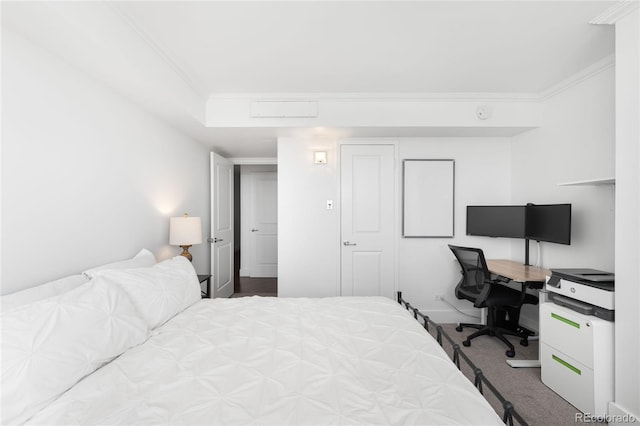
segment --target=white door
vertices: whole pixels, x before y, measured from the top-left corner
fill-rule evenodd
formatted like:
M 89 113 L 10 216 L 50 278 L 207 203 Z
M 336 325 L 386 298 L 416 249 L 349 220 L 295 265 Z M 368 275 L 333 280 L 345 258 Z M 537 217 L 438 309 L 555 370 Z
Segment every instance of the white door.
M 341 296 L 364 296 L 381 295 L 395 299 L 395 248 L 394 239 L 395 219 L 395 147 L 391 145 L 341 145 Z
M 212 275 L 211 281 L 212 297 L 230 297 L 234 290 L 234 271 L 233 264 L 234 260 L 233 201 L 233 166 L 230 161 L 215 153 L 211 153 L 211 229 L 212 235 L 209 241 L 212 245 L 211 255 Z
M 250 277 L 277 277 L 277 172 L 253 172 L 251 176 L 251 199 L 250 214 L 251 236 Z

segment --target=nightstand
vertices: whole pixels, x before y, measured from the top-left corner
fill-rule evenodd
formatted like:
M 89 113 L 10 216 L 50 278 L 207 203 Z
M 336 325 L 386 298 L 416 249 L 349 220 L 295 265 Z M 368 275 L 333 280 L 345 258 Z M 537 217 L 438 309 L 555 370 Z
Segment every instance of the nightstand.
M 206 291 L 201 291 L 201 297 L 204 298 L 210 298 L 211 296 L 211 292 L 210 281 L 211 275 L 209 274 L 204 274 L 202 275 L 198 274 L 197 276 L 200 283 L 202 283 L 206 281 Z

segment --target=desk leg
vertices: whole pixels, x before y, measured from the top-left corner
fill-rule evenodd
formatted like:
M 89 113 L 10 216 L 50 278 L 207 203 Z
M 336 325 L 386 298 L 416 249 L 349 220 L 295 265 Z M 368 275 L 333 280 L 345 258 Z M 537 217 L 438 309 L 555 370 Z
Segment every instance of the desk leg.
M 540 353 L 540 345 L 541 341 L 539 332 L 537 339 L 538 339 L 538 359 L 534 360 L 506 360 L 508 365 L 513 368 L 541 368 Z M 548 300 L 547 293 L 548 292 L 540 290 L 539 293 L 539 302 L 538 306 Z
M 539 358 L 540 350 L 540 345 L 539 348 L 538 355 L 538 359 L 534 360 L 514 360 L 508 359 L 506 361 L 509 366 L 513 368 L 541 368 L 541 363 Z M 540 344 L 539 340 L 539 336 L 531 336 L 528 340 L 538 340 L 538 344 Z

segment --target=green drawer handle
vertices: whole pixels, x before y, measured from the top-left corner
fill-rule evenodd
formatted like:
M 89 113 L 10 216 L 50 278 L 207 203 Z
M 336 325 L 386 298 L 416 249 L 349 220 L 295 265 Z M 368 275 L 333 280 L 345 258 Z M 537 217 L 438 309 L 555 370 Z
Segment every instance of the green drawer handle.
M 561 316 L 554 313 L 551 313 L 551 317 L 565 323 L 578 329 L 580 329 L 580 324 L 576 322 L 570 320 L 566 318 Z
M 552 355 L 552 359 L 556 361 L 565 367 L 576 373 L 576 374 L 581 375 L 581 370 L 575 367 L 569 363 L 554 355 Z

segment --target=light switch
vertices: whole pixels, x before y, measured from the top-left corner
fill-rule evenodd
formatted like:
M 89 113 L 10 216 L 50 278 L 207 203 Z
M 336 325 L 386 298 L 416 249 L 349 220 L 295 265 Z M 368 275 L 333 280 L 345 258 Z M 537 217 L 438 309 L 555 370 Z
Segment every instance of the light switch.
M 326 203 L 326 209 L 328 210 L 332 210 L 333 208 L 333 200 L 327 200 Z

